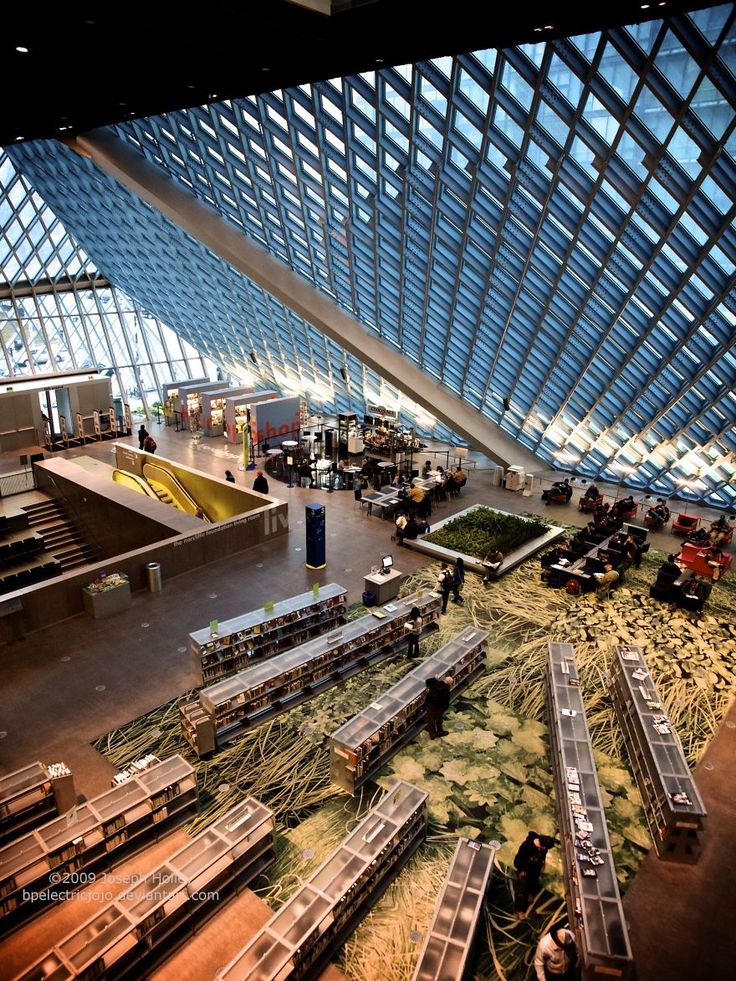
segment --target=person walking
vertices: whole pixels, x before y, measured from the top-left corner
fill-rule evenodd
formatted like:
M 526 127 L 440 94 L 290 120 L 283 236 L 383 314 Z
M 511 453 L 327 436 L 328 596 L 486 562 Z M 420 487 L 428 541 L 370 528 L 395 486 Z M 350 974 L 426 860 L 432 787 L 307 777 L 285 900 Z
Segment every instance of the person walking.
M 514 900 L 517 919 L 526 919 L 530 900 L 538 891 L 540 883 L 540 877 L 544 867 L 548 850 L 555 844 L 555 840 L 550 836 L 540 834 L 535 831 L 529 831 L 526 838 L 520 846 L 514 859 L 514 865 L 517 875 L 514 891 Z
M 574 981 L 576 974 L 576 968 L 578 957 L 574 936 L 571 930 L 557 923 L 547 934 L 541 937 L 535 952 L 534 967 L 537 981 Z
M 452 581 L 453 602 L 460 604 L 464 602 L 461 593 L 465 580 L 465 572 L 464 561 L 461 556 L 456 559 L 455 567 L 453 572 Z
M 453 575 L 450 571 L 446 562 L 441 563 L 441 569 L 438 577 L 436 589 L 440 593 L 442 600 L 441 615 L 446 614 L 449 599 L 453 586 Z
M 405 628 L 408 633 L 408 641 L 406 653 L 407 659 L 413 659 L 420 656 L 419 641 L 422 632 L 423 622 L 419 608 L 413 607 L 410 612 L 409 618 L 405 624 Z
M 226 470 L 225 473 L 225 477 L 226 481 L 234 483 L 236 483 L 236 479 L 235 477 L 230 470 Z
M 253 483 L 253 490 L 259 493 L 268 494 L 269 490 L 268 482 L 265 476 L 261 470 L 258 470 Z
M 146 439 L 149 435 L 148 431 L 146 430 L 145 425 L 141 424 L 138 433 L 139 448 L 142 452 L 144 449 L 144 444 Z
M 425 710 L 429 738 L 433 740 L 439 737 L 448 735 L 447 731 L 443 729 L 443 716 L 450 703 L 450 693 L 447 685 L 435 677 L 426 679 Z

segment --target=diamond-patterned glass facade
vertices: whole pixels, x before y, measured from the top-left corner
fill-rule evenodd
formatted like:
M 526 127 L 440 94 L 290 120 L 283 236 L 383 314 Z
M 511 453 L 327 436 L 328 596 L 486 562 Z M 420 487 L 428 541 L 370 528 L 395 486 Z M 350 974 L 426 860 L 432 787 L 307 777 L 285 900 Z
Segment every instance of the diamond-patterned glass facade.
M 57 217 L 13 165 L 8 156 L 0 151 L 0 376 L 13 377 L 92 368 L 108 371 L 113 380 L 113 391 L 133 406 L 149 406 L 158 399 L 164 381 L 201 376 L 214 366 L 205 363 L 196 351 L 163 323 L 148 315 L 138 302 L 106 282 Z
M 736 323 L 736 38 L 733 3 L 685 14 L 597 34 L 434 60 L 126 123 L 117 134 L 401 353 L 543 458 L 582 472 L 669 493 L 676 490 L 721 506 L 734 503 L 736 366 L 733 348 Z M 330 408 L 348 405 L 339 373 L 343 351 L 83 159 L 55 144 L 12 147 L 13 157 L 108 277 L 228 369 L 242 364 L 253 349 L 263 358 L 264 377 L 316 394 Z M 378 378 L 349 360 L 354 397 L 381 386 Z

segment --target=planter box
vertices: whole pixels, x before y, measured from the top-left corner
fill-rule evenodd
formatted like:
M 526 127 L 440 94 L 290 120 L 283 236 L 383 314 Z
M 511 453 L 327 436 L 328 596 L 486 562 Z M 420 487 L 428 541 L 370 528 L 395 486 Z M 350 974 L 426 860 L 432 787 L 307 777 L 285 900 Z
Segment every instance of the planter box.
M 86 587 L 82 589 L 84 607 L 85 611 L 95 619 L 105 618 L 130 608 L 132 601 L 131 591 L 129 581 L 118 586 L 99 592 L 92 592 Z

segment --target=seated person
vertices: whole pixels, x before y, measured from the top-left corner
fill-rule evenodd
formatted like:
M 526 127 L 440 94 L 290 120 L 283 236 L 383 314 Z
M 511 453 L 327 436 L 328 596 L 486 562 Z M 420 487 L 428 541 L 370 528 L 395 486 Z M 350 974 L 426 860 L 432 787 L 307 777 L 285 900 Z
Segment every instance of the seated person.
M 657 573 L 657 577 L 654 585 L 659 589 L 666 592 L 672 587 L 674 583 L 680 576 L 682 571 L 680 567 L 676 562 L 676 558 L 674 554 L 670 554 L 665 562 L 662 563 Z
M 600 495 L 601 496 L 599 491 L 596 485 L 593 482 L 588 488 L 583 496 L 584 498 L 596 501 Z
M 408 521 L 408 515 L 403 512 L 399 512 L 394 519 L 397 541 L 401 544 Z
M 632 564 L 635 568 L 640 568 L 642 557 L 642 549 L 638 542 L 632 535 L 627 535 L 624 545 L 624 549 L 628 562 Z
M 615 502 L 610 511 L 618 516 L 622 516 L 636 510 L 636 505 L 632 496 L 620 500 Z
M 486 583 L 490 582 L 492 577 L 496 573 L 503 563 L 503 553 L 495 547 L 491 547 L 484 557 L 482 563 L 484 570 L 484 577 L 482 581 Z
M 567 478 L 562 481 L 557 481 L 553 483 L 552 487 L 542 492 L 542 500 L 548 503 L 554 500 L 559 500 L 561 497 L 565 502 L 569 501 L 572 495 L 572 488 Z
M 560 558 L 564 556 L 569 556 L 568 543 L 563 539 L 552 548 L 552 549 L 541 556 L 540 561 L 542 568 L 547 568 L 558 563 Z
M 408 492 L 408 499 L 413 502 L 417 506 L 425 500 L 426 496 L 426 491 L 421 487 L 415 484 L 414 484 Z
M 710 531 L 725 532 L 729 530 L 728 526 L 728 522 L 725 515 L 721 515 L 718 519 L 711 522 Z
M 722 573 L 723 567 L 723 561 L 724 555 L 721 549 L 716 545 L 711 545 L 707 550 L 705 557 L 706 564 L 712 569 L 712 579 L 715 581 L 719 579 Z
M 706 584 L 703 580 L 696 576 L 683 584 L 681 588 L 679 601 L 682 608 L 701 610 L 710 591 L 710 584 Z
M 427 517 L 417 516 L 415 520 L 417 525 L 418 530 L 418 534 L 422 535 L 430 532 L 430 526 L 426 518 Z
M 454 479 L 458 486 L 458 488 L 462 488 L 467 482 L 467 476 L 459 465 L 454 472 Z
M 423 468 L 422 475 L 425 479 L 429 475 L 432 469 L 431 461 L 426 460 Z
M 447 495 L 451 496 L 459 491 L 460 487 L 457 482 L 454 475 L 452 473 L 448 473 L 444 485 L 444 489 Z
M 603 524 L 608 520 L 610 509 L 610 505 L 607 503 L 602 503 L 594 512 L 593 520 L 596 527 L 597 527 Z
M 596 593 L 600 594 L 607 593 L 616 583 L 620 579 L 619 572 L 614 569 L 610 562 L 605 564 L 603 572 L 599 572 L 593 573 L 597 583 Z
M 404 528 L 402 537 L 411 540 L 415 540 L 420 532 L 420 526 L 416 518 L 412 515 L 410 515 L 407 520 Z

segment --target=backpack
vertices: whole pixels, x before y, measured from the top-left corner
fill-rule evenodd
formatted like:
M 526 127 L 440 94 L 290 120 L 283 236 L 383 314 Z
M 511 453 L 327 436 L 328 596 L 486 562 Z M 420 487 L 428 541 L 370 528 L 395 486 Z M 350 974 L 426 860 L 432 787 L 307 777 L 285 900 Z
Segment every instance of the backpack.
M 157 444 L 153 437 L 148 436 L 144 442 L 144 449 L 150 452 L 154 452 L 157 448 Z
M 566 592 L 571 595 L 579 595 L 581 591 L 580 583 L 576 579 L 570 578 L 566 584 Z

